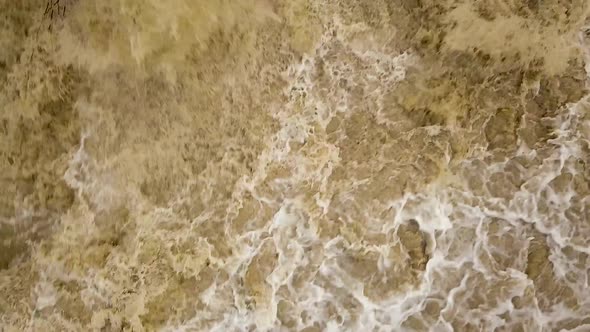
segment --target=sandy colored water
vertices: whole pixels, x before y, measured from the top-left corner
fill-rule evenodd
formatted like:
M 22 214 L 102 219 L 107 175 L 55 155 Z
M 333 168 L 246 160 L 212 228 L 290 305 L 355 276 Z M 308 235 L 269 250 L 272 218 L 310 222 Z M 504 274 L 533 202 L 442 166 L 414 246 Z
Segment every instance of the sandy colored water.
M 590 2 L 551 0 L 167 0 L 0 0 L 0 331 L 590 331 Z

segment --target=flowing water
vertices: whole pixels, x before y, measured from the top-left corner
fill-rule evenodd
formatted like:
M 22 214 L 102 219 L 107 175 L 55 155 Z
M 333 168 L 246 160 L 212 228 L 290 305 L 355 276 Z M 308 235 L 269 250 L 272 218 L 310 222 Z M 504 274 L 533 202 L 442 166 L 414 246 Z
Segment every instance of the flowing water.
M 167 0 L 0 0 L 0 331 L 590 331 L 590 93 L 590 2 L 583 0 Z

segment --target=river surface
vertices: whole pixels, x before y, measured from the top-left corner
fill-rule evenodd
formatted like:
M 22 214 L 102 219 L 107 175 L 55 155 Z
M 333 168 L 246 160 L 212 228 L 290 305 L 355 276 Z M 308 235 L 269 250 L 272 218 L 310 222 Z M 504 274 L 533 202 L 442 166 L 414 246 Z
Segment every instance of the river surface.
M 103 0 L 0 0 L 0 331 L 434 331 L 590 331 L 590 2 L 581 0 Z

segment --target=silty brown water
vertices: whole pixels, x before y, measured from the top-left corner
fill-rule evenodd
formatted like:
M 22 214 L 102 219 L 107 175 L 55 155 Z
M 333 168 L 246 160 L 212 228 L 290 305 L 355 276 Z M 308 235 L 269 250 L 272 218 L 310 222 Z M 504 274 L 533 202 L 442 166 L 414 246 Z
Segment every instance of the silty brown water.
M 0 327 L 8 331 L 590 331 L 589 257 L 590 253 L 590 109 L 588 87 L 590 28 L 590 3 L 585 1 L 327 0 L 106 0 L 0 1 L 0 295 Z

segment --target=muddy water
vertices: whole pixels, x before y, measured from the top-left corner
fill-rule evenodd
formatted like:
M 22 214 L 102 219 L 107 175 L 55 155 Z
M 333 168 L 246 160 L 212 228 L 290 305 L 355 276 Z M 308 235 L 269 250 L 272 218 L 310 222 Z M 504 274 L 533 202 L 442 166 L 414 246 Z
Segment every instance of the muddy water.
M 587 1 L 325 0 L 106 0 L 0 1 L 0 325 L 3 331 L 590 331 L 590 97 L 587 88 L 590 69 L 590 5 Z

